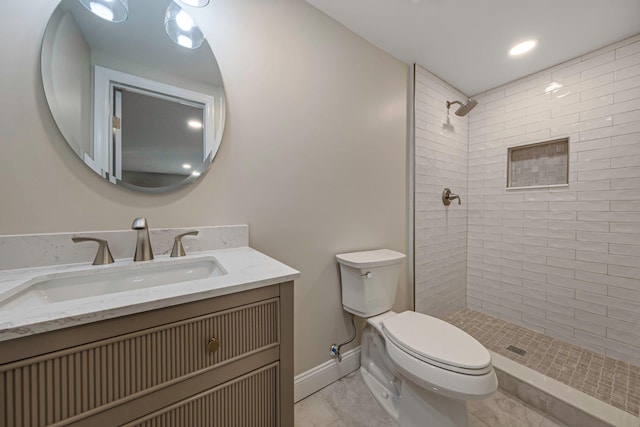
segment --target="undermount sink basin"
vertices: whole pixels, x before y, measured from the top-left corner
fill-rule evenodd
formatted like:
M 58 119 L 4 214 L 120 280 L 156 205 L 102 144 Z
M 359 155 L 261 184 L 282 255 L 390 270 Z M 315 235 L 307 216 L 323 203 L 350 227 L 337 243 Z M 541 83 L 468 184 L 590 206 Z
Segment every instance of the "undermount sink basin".
M 32 283 L 14 295 L 0 302 L 0 308 L 7 309 L 34 307 L 67 301 L 104 295 L 165 285 L 181 283 L 224 275 L 226 272 L 213 257 L 164 261 L 130 265 L 121 267 L 108 267 L 97 270 L 87 270 L 56 274 L 33 280 Z

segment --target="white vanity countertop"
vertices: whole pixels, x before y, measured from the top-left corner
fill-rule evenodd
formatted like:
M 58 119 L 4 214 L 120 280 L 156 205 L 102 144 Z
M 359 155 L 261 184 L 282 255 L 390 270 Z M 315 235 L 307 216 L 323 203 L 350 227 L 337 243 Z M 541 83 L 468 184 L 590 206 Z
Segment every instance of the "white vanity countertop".
M 30 335 L 103 320 L 214 297 L 248 290 L 293 280 L 300 277 L 300 272 L 249 247 L 233 248 L 196 252 L 179 259 L 186 260 L 214 256 L 227 273 L 217 277 L 114 293 L 39 306 L 35 310 L 15 309 L 0 309 L 0 342 Z M 106 266 L 92 266 L 87 263 L 0 271 L 0 299 L 13 294 L 24 287 L 24 283 L 38 277 L 64 272 L 93 270 L 99 272 L 114 266 L 127 266 L 134 262 L 127 258 Z M 171 261 L 167 256 L 158 256 L 155 260 L 135 263 L 139 265 L 146 263 L 161 263 Z

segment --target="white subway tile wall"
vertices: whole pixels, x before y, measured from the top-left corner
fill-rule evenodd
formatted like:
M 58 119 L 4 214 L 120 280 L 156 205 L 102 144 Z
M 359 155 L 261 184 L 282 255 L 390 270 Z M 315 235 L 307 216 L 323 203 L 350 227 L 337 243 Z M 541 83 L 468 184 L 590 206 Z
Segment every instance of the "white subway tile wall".
M 467 307 L 633 364 L 640 365 L 640 34 L 616 44 L 476 96 L 479 104 L 469 115 L 468 184 Z M 569 187 L 514 190 L 506 191 L 507 149 L 514 146 L 563 137 L 570 138 Z M 435 251 L 446 243 L 432 240 L 442 224 L 420 228 L 430 244 L 429 249 Z M 444 163 L 432 160 L 427 149 L 420 160 L 441 167 Z M 452 254 L 446 249 L 448 262 L 452 262 Z M 464 145 L 461 135 L 455 146 Z M 463 155 L 456 155 L 451 161 L 462 159 Z M 433 183 L 427 182 L 425 190 L 431 189 Z
M 468 116 L 460 117 L 454 114 L 459 105 L 453 105 L 448 116 L 446 101 L 466 101 L 466 96 L 421 67 L 416 65 L 415 80 L 415 301 L 417 311 L 442 318 L 466 306 L 467 234 L 467 207 L 469 203 L 467 188 L 468 131 Z M 448 206 L 443 206 L 442 197 L 443 188 L 450 188 L 453 193 L 460 195 L 462 204 L 458 204 L 455 200 Z

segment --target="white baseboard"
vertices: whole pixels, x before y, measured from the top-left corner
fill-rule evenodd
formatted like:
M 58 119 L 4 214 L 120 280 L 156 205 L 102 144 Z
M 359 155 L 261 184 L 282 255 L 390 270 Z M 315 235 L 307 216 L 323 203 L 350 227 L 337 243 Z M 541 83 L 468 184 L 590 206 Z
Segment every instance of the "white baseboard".
M 342 357 L 342 362 L 338 362 L 337 359 L 330 360 L 309 370 L 298 375 L 294 379 L 294 401 L 297 402 L 325 387 L 354 371 L 360 367 L 360 346 L 355 348 L 344 353 Z

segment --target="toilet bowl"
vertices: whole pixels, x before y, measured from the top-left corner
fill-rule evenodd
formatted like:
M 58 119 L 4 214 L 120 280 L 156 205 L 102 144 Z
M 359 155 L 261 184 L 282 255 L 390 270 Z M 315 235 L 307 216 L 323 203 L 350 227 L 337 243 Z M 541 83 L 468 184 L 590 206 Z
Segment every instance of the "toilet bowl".
M 374 396 L 396 422 L 402 427 L 464 427 L 468 425 L 467 418 L 466 401 L 486 398 L 497 390 L 497 378 L 493 369 L 489 352 L 475 339 L 463 331 L 448 323 L 433 317 L 411 311 L 396 313 L 391 310 L 397 286 L 399 272 L 405 256 L 397 252 L 384 249 L 380 250 L 340 254 L 336 256 L 340 265 L 342 284 L 343 309 L 368 320 L 363 332 L 361 348 L 361 372 L 364 380 Z

